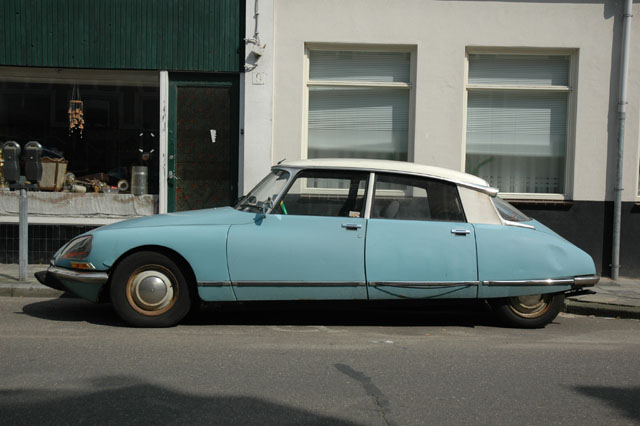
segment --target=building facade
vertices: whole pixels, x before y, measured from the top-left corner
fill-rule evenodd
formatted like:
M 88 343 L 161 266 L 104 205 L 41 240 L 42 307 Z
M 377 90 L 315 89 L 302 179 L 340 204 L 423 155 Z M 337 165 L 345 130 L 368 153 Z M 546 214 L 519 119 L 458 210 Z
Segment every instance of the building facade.
M 621 41 L 624 1 L 616 0 L 576 2 L 482 1 L 401 1 L 365 0 L 341 1 L 279 0 L 275 2 L 273 146 L 272 162 L 285 158 L 350 157 L 389 158 L 445 167 L 478 175 L 500 189 L 501 195 L 592 255 L 601 274 L 610 274 L 612 219 L 616 166 Z M 624 155 L 621 263 L 620 275 L 640 276 L 640 229 L 639 186 L 639 85 L 640 31 L 632 31 Z
M 38 140 L 49 150 L 48 173 L 73 173 L 75 182 L 49 180 L 40 186 L 58 189 L 30 193 L 31 261 L 44 261 L 65 239 L 88 228 L 130 217 L 228 204 L 258 182 L 271 165 L 283 159 L 330 157 L 385 158 L 445 167 L 478 175 L 500 189 L 501 196 L 588 252 L 602 275 L 610 274 L 616 166 L 623 0 L 535 2 L 520 0 L 498 2 L 414 0 L 390 2 L 382 0 L 207 0 L 56 2 L 10 0 L 4 6 L 5 40 L 0 46 L 0 140 Z M 620 275 L 640 277 L 640 186 L 640 124 L 639 83 L 640 31 L 632 31 L 623 167 L 621 263 Z M 0 191 L 0 241 L 11 248 L 0 262 L 17 261 L 17 199 L 8 191 Z M 82 101 L 82 122 L 75 114 L 72 101 Z M 146 174 L 147 188 L 141 191 L 137 176 Z

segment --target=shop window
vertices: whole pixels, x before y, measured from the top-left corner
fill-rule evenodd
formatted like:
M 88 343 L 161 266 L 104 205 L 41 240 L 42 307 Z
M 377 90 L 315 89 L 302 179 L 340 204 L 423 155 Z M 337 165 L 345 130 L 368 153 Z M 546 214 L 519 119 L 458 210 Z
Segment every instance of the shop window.
M 308 119 L 307 158 L 365 158 L 399 160 L 407 161 L 408 157 L 410 94 L 410 64 L 411 54 L 407 52 L 387 52 L 332 50 L 312 50 L 308 51 L 309 68 L 308 85 Z
M 77 84 L 70 84 L 68 78 L 63 81 L 37 82 L 0 81 L 0 142 L 14 140 L 23 146 L 29 141 L 39 141 L 43 147 L 43 178 L 39 183 L 39 192 L 30 196 L 30 214 L 50 216 L 118 218 L 156 213 L 157 209 L 159 162 L 158 158 L 159 100 L 159 87 L 149 87 L 149 82 L 139 85 L 79 80 Z M 13 215 L 12 198 L 5 182 L 0 181 L 4 191 L 0 192 L 0 215 Z M 73 100 L 82 112 L 76 124 L 72 123 L 70 108 Z
M 566 190 L 567 147 L 570 86 L 570 67 L 571 57 L 566 55 L 517 55 L 469 54 L 466 144 L 466 171 L 487 180 L 489 184 L 507 193 L 539 193 L 564 194 Z

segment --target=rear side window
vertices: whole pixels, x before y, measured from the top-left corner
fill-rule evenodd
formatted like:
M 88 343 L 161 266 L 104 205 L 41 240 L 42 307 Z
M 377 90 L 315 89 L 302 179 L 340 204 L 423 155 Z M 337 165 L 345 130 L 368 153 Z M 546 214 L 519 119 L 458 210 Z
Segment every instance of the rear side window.
M 448 182 L 418 177 L 389 174 L 376 174 L 376 180 L 373 204 L 371 214 L 371 218 L 379 218 L 401 220 L 422 220 L 445 221 L 466 222 L 456 185 Z
M 524 222 L 532 220 L 509 203 L 499 197 L 495 196 L 493 200 L 495 206 L 502 219 L 514 222 Z

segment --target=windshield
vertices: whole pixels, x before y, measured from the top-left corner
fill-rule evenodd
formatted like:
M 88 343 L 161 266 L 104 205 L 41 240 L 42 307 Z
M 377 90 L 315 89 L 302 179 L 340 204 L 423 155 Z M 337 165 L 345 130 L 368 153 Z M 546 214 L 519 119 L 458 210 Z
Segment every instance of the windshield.
M 269 174 L 253 189 L 246 195 L 241 198 L 236 205 L 235 208 L 242 211 L 247 211 L 262 212 L 265 203 L 269 204 L 274 202 L 277 197 L 285 186 L 290 176 L 289 172 L 282 170 L 274 170 Z
M 515 222 L 524 222 L 532 220 L 523 213 L 506 201 L 497 196 L 493 198 L 494 204 L 500 215 L 504 220 Z

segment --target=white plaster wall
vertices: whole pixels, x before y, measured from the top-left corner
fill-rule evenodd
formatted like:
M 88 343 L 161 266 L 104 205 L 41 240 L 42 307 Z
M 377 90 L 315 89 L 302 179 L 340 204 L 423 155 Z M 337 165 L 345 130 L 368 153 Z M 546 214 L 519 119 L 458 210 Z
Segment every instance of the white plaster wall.
M 260 43 L 265 46 L 263 53 L 258 59 L 252 52 L 253 43 L 246 43 L 246 55 L 245 62 L 248 66 L 245 73 L 241 75 L 241 97 L 240 126 L 241 130 L 239 156 L 239 195 L 245 194 L 266 175 L 272 164 L 272 127 L 273 105 L 273 64 L 274 42 L 274 6 L 273 1 L 260 0 L 258 4 L 258 30 Z M 254 38 L 256 26 L 255 13 L 256 0 L 246 0 L 246 39 Z
M 276 0 L 275 26 L 273 148 L 272 160 L 301 158 L 304 115 L 304 43 L 390 44 L 415 46 L 416 54 L 414 162 L 463 170 L 463 148 L 465 97 L 465 54 L 467 46 L 495 47 L 571 49 L 577 52 L 577 66 L 575 125 L 575 144 L 570 155 L 575 161 L 567 195 L 577 200 L 611 200 L 615 168 L 617 89 L 622 0 L 612 0 L 578 2 L 476 1 L 418 0 L 390 1 L 386 0 Z M 640 116 L 638 101 L 640 68 L 640 21 L 633 22 L 629 86 L 629 101 L 625 141 L 624 201 L 635 200 L 637 188 L 639 147 L 638 123 Z

